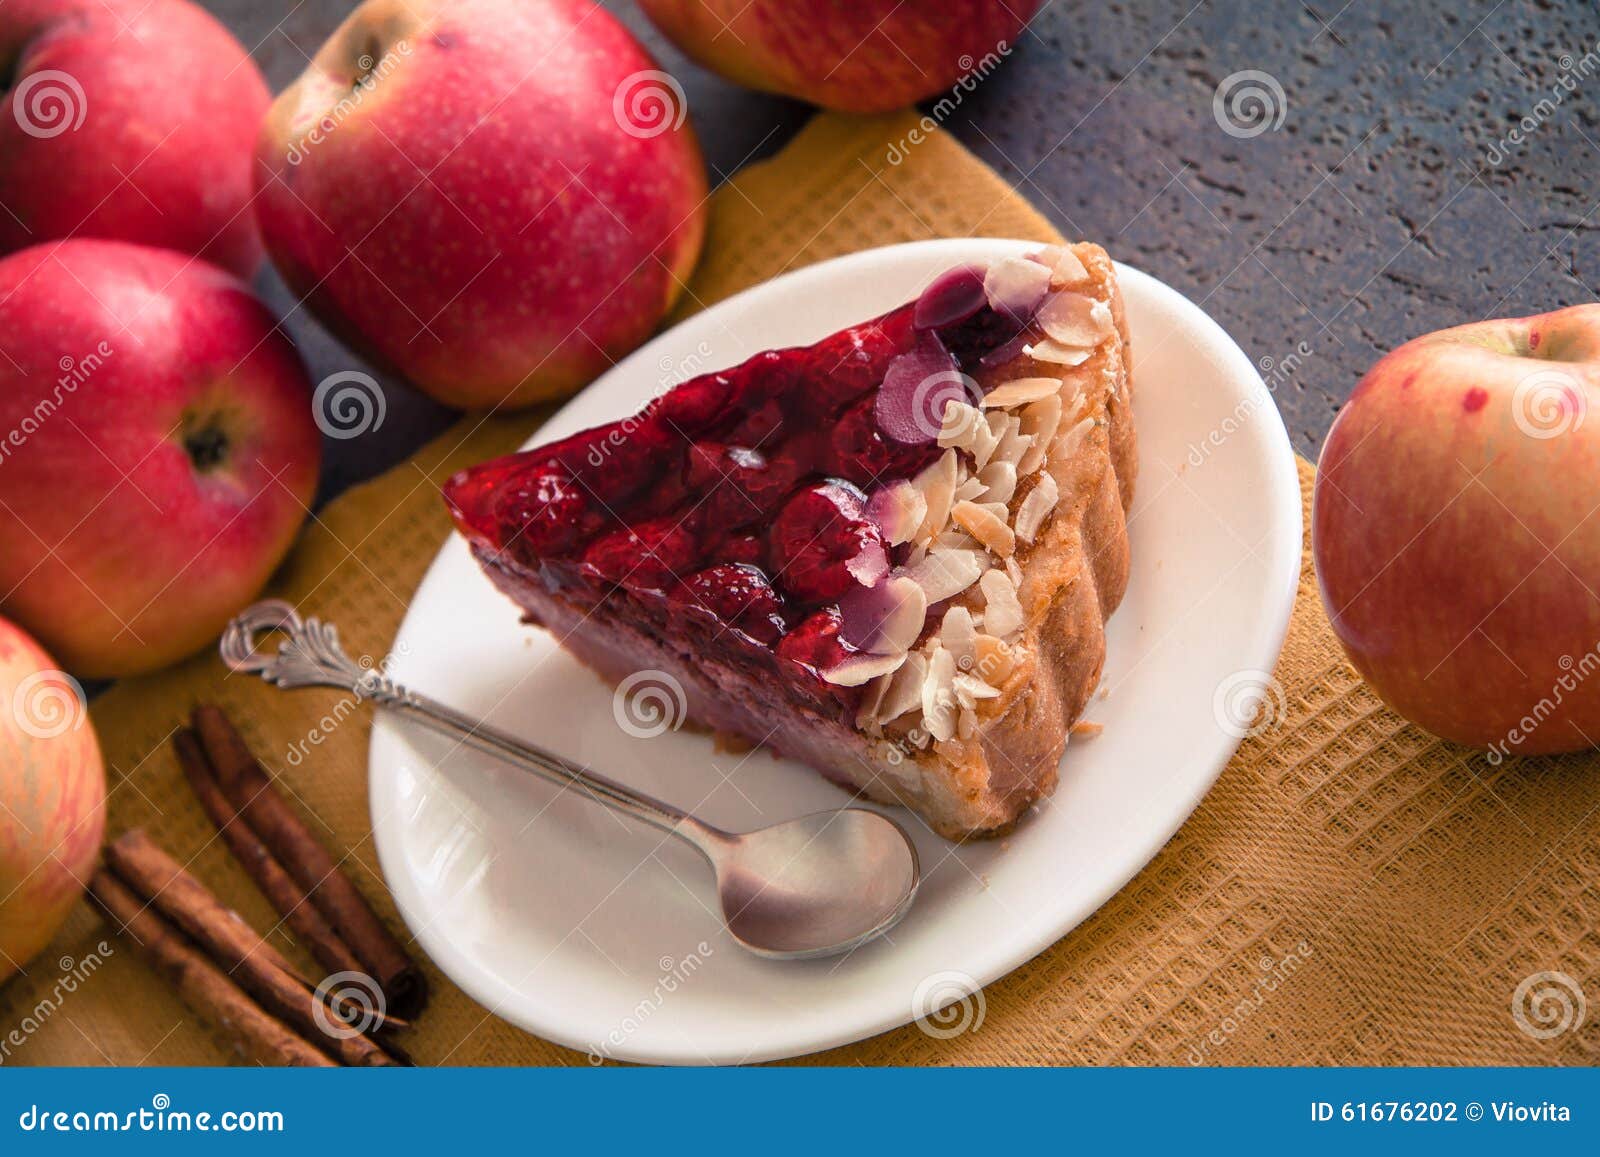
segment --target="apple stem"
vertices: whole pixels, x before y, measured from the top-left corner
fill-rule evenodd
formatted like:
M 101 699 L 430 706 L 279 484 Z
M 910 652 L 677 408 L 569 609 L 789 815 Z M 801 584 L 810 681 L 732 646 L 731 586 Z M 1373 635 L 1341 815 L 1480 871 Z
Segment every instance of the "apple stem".
M 368 37 L 365 46 L 365 50 L 357 55 L 356 69 L 350 83 L 352 89 L 360 88 L 367 79 L 375 73 L 382 56 L 382 45 L 377 35 Z
M 227 458 L 229 446 L 228 437 L 222 429 L 215 425 L 207 425 L 184 435 L 183 447 L 198 471 L 208 472 L 221 465 Z

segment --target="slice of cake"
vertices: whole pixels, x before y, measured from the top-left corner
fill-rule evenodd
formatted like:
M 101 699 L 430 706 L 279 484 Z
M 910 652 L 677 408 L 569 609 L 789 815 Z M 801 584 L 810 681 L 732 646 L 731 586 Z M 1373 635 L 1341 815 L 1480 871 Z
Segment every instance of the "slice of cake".
M 444 491 L 456 522 L 492 581 L 576 656 L 614 684 L 641 670 L 662 671 L 683 685 L 691 720 L 728 737 L 789 755 L 877 801 L 903 803 L 951 840 L 1002 833 L 1054 785 L 1069 731 L 1098 681 L 1105 652 L 1104 623 L 1124 593 L 1129 562 L 1124 518 L 1136 471 L 1126 328 L 1112 262 L 1100 247 L 1081 244 L 946 272 L 915 301 L 805 347 L 764 352 L 731 369 L 680 383 L 634 417 L 462 471 Z

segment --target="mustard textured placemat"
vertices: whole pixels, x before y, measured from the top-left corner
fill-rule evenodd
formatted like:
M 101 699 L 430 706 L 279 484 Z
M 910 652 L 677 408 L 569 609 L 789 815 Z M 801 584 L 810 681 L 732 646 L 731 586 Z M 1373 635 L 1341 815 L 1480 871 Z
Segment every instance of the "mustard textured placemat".
M 1082 927 L 957 1010 L 956 1032 L 908 1027 L 812 1059 L 833 1064 L 1004 1064 L 1595 1063 L 1600 1060 L 1600 1009 L 1580 1025 L 1572 996 L 1600 990 L 1600 760 L 1583 756 L 1499 765 L 1411 729 L 1381 706 L 1344 662 L 1321 609 L 1307 559 L 1278 679 L 1277 718 L 1244 744 L 1200 808 L 1148 867 Z M 714 194 L 707 250 L 679 312 L 692 311 L 791 268 L 867 247 L 939 236 L 1055 237 L 1047 221 L 943 132 L 888 157 L 918 122 L 908 113 L 869 120 L 820 115 L 774 160 L 751 166 Z M 366 804 L 367 714 L 333 722 L 311 760 L 273 758 L 307 735 L 329 703 L 318 695 L 291 696 L 227 673 L 209 653 L 169 671 L 117 686 L 92 705 L 109 766 L 109 833 L 141 824 L 309 972 L 317 972 L 225 850 L 184 785 L 167 740 L 198 700 L 222 702 L 390 925 L 405 937 L 377 868 Z M 412 592 L 449 530 L 437 488 L 457 468 L 516 447 L 543 417 L 468 418 L 404 465 L 332 502 L 308 528 L 272 591 L 338 623 L 349 640 L 392 640 Z M 51 949 L 0 992 L 0 1061 L 27 1064 L 219 1064 L 235 1058 L 86 906 L 81 905 Z M 587 1058 L 517 1030 L 470 1000 L 429 966 L 436 997 L 406 1042 L 420 1064 L 588 1064 Z M 1301 462 L 1301 489 L 1309 496 L 1311 466 Z M 1573 1010 L 1561 1028 L 1560 992 Z

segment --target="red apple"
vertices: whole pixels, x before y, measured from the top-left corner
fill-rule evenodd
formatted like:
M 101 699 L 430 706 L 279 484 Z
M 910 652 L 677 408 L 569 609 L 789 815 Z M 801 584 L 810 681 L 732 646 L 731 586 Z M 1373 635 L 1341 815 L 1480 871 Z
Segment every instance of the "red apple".
M 1039 7 L 1039 0 L 940 0 L 936 3 L 907 3 L 901 0 L 677 0 L 639 0 L 642 8 L 669 39 L 695 60 L 723 76 L 747 87 L 792 96 L 827 108 L 858 113 L 888 111 L 944 92 L 956 101 L 1014 48 L 1023 28 Z
M 229 617 L 256 594 L 287 550 L 314 494 L 320 445 L 304 368 L 266 309 L 232 275 L 181 254 L 115 242 L 79 240 L 32 248 L 0 260 L 0 606 L 80 676 L 119 676 L 163 666 L 214 639 Z
M 55 934 L 93 869 L 103 835 L 105 786 L 102 758 L 80 686 L 61 671 L 26 633 L 0 618 L 0 982 L 23 967 Z
M 0 60 L 9 79 L 0 131 L 0 254 L 66 236 L 112 238 L 171 248 L 203 256 L 248 278 L 260 263 L 261 245 L 250 206 L 253 139 L 270 99 L 263 78 L 241 46 L 213 17 L 185 0 L 7 0 L 0 8 Z
M 644 340 L 677 297 L 701 247 L 707 190 L 703 165 L 677 88 L 615 19 L 583 0 L 367 0 L 337 30 L 304 73 L 274 104 L 261 134 L 258 212 L 269 253 L 288 282 L 344 340 L 448 404 L 469 407 L 526 404 L 572 392 Z
M 1442 737 L 1491 750 L 1491 757 L 1581 749 L 1600 743 L 1600 420 L 1588 412 L 1600 383 L 1600 305 L 1584 305 L 1528 318 L 1488 321 L 1449 329 L 1411 341 L 1382 358 L 1363 378 L 1326 439 L 1315 488 L 1312 544 L 1324 602 L 1335 631 L 1359 672 L 1394 710 Z

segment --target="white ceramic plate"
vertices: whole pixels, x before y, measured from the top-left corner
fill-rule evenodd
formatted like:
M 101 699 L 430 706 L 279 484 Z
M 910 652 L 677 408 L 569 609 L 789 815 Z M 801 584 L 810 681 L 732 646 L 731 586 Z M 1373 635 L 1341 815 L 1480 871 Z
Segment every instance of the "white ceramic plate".
M 387 716 L 378 718 L 370 750 L 370 794 L 378 853 L 404 919 L 437 965 L 489 1011 L 544 1037 L 595 1055 L 653 1063 L 736 1063 L 805 1054 L 895 1028 L 1017 967 L 1078 925 L 1151 859 L 1207 792 L 1239 741 L 1240 715 L 1278 657 L 1295 593 L 1302 536 L 1295 462 L 1279 414 L 1249 359 L 1196 305 L 1144 273 L 1119 267 L 1132 335 L 1141 466 L 1130 523 L 1133 571 L 1126 597 L 1110 626 L 1105 697 L 1086 712 L 1105 732 L 1069 746 L 1058 791 L 1005 840 L 955 849 L 911 820 L 926 877 L 915 907 L 892 935 L 839 960 L 776 963 L 746 955 L 720 930 L 709 873 L 687 847 Z M 459 538 L 451 538 L 425 577 L 399 633 L 391 671 L 400 681 L 735 830 L 847 803 L 846 795 L 805 767 L 764 754 L 718 755 L 707 737 L 687 731 L 636 739 L 617 726 L 611 689 L 566 655 L 490 587 Z M 964 239 L 889 246 L 801 269 L 714 306 L 646 345 L 582 393 L 543 428 L 535 441 L 549 441 L 636 411 L 669 379 L 729 366 L 762 349 L 807 343 L 908 300 L 944 268 L 1028 250 L 1022 242 Z

